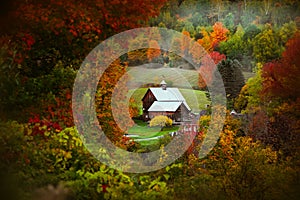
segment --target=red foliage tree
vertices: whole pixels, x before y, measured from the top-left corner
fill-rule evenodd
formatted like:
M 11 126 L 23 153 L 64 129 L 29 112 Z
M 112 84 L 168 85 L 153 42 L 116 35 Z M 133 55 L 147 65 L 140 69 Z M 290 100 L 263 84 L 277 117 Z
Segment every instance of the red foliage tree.
M 130 28 L 140 26 L 142 21 L 147 21 L 149 17 L 158 15 L 160 9 L 166 1 L 164 0 L 160 1 L 154 0 L 138 0 L 134 2 L 119 0 L 108 1 L 98 0 L 93 1 L 89 0 L 85 1 L 79 0 L 68 0 L 64 1 L 60 0 L 50 0 L 42 1 L 30 0 L 28 1 L 18 1 L 17 4 L 18 5 L 15 13 L 16 17 L 22 20 L 22 22 L 33 26 L 38 26 L 41 28 L 48 29 L 56 34 L 59 34 L 66 31 L 71 33 L 75 37 L 84 37 L 88 33 L 103 33 L 103 38 L 107 37 L 112 31 L 117 32 Z M 93 38 L 84 38 L 88 40 Z
M 5 37 L 0 36 L 1 51 L 3 49 L 7 52 L 3 57 L 5 65 L 10 65 L 9 70 L 13 71 L 9 75 L 13 78 L 17 77 L 21 79 L 23 84 L 20 88 L 15 89 L 16 93 L 22 92 L 23 86 L 29 80 L 42 77 L 52 73 L 54 68 L 60 68 L 71 67 L 78 70 L 83 60 L 90 51 L 100 42 L 108 37 L 125 30 L 144 26 L 149 18 L 158 15 L 161 8 L 167 0 L 142 0 L 132 1 L 114 0 L 110 1 L 102 0 L 89 0 L 85 1 L 81 0 L 27 0 L 27 1 L 15 0 L 9 14 L 15 22 L 6 33 Z M 39 110 L 48 110 L 49 114 L 39 113 L 42 117 L 59 117 L 64 118 L 63 114 L 69 115 L 69 111 L 70 99 L 66 99 L 58 93 L 72 89 L 68 86 L 58 88 L 49 88 L 46 93 L 50 90 L 52 94 L 61 99 L 48 106 L 48 99 L 40 101 L 47 102 L 46 109 Z M 65 122 L 68 121 L 67 126 L 72 126 L 71 119 L 60 119 Z M 47 95 L 37 94 L 34 98 L 40 100 L 40 95 L 43 99 Z M 43 93 L 43 87 L 48 86 L 49 85 L 38 85 L 39 89 Z M 61 103 L 65 100 L 69 102 L 65 104 L 63 109 Z M 150 56 L 157 56 L 157 50 L 155 55 Z M 71 78 L 69 82 L 74 81 Z
M 21 1 L 17 0 L 13 10 L 10 14 L 17 22 L 7 34 L 9 34 L 11 43 L 15 43 L 16 45 L 10 44 L 14 49 L 9 50 L 12 52 L 11 57 L 15 57 L 16 63 L 22 63 L 26 57 L 30 57 L 27 64 L 29 68 L 36 68 L 42 65 L 47 74 L 58 60 L 64 61 L 68 64 L 78 68 L 78 65 L 91 49 L 95 47 L 100 41 L 108 37 L 125 30 L 138 27 L 143 26 L 148 19 L 159 14 L 160 9 L 167 0 L 143 0 L 131 1 L 115 0 L 111 1 L 99 0 L 94 1 L 90 0 L 85 1 L 81 0 L 47 0 L 43 1 L 35 0 Z M 46 60 L 50 61 L 47 63 L 42 63 Z M 15 49 L 15 46 L 22 47 Z M 31 70 L 22 70 L 25 72 Z M 38 72 L 32 71 L 33 74 Z
M 271 99 L 276 98 L 295 100 L 299 98 L 300 92 L 299 84 L 300 80 L 300 52 L 299 48 L 300 44 L 300 33 L 296 33 L 294 37 L 289 40 L 286 45 L 286 49 L 283 53 L 282 57 L 280 60 L 267 63 L 264 65 L 262 74 L 263 80 L 263 88 L 262 93 L 263 97 L 267 97 Z
M 300 125 L 299 121 L 300 105 L 300 90 L 299 86 L 300 78 L 300 52 L 299 48 L 300 42 L 300 33 L 298 32 L 287 42 L 285 51 L 284 51 L 280 60 L 270 62 L 265 64 L 262 69 L 262 81 L 263 85 L 261 93 L 261 101 L 264 103 L 268 117 L 265 129 L 265 133 L 257 137 L 265 143 L 273 146 L 277 150 L 282 150 L 285 155 L 289 155 L 293 154 L 299 150 L 299 144 L 300 140 L 299 131 Z
M 203 89 L 204 88 L 209 84 L 211 83 L 213 75 L 214 70 L 215 72 L 216 66 L 221 60 L 225 60 L 226 58 L 227 57 L 223 54 L 219 54 L 221 53 L 214 51 L 208 54 L 209 55 L 204 56 L 201 62 L 201 66 L 199 70 L 200 75 L 198 81 L 198 83 L 199 87 Z M 202 77 L 205 76 L 205 79 Z

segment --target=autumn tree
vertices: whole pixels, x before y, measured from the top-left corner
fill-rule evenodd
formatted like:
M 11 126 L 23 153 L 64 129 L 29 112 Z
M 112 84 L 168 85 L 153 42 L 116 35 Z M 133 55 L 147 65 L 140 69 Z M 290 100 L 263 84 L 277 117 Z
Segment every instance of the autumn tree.
M 300 68 L 299 70 L 300 62 L 300 53 L 299 49 L 300 41 L 300 34 L 296 33 L 293 38 L 288 41 L 286 45 L 286 50 L 283 52 L 282 57 L 279 61 L 274 61 L 264 64 L 262 75 L 263 79 L 263 94 L 270 99 L 277 98 L 284 100 L 290 100 L 295 101 L 299 97 L 300 91 L 298 86 L 300 74 Z
M 111 64 L 105 71 L 99 80 L 96 94 L 95 99 L 97 116 L 102 129 L 109 138 L 114 142 L 120 141 L 122 136 L 134 123 L 131 119 L 129 108 L 126 101 L 128 97 L 126 97 L 128 90 L 126 86 L 126 81 L 128 81 L 128 77 L 124 78 L 126 71 L 127 65 L 121 64 L 119 59 Z M 122 76 L 123 76 L 122 81 L 120 81 Z
M 202 89 L 206 88 L 207 86 L 208 85 L 212 83 L 213 74 L 216 69 L 217 64 L 221 61 L 226 59 L 226 57 L 224 54 L 220 54 L 219 52 L 214 51 L 204 56 L 201 61 L 201 65 L 199 69 L 199 75 L 198 82 L 198 86 Z
M 150 43 L 149 46 L 152 47 L 148 49 L 147 52 L 147 57 L 149 61 L 151 61 L 156 58 L 160 56 L 161 54 L 160 46 L 159 45 L 157 41 L 156 40 L 152 40 L 148 43 Z
M 130 97 L 129 102 L 129 110 L 130 116 L 131 118 L 136 117 L 137 117 L 140 115 L 141 109 L 140 111 L 140 106 L 136 99 L 132 97 Z
M 102 40 L 114 34 L 131 28 L 135 28 L 140 26 L 152 16 L 156 16 L 163 5 L 166 1 L 135 1 L 135 3 L 120 1 L 119 0 L 108 2 L 102 0 L 90 1 L 80 1 L 70 0 L 62 2 L 61 0 L 49 0 L 41 2 L 33 0 L 27 1 L 17 1 L 15 10 L 13 12 L 14 17 L 20 21 L 19 26 L 16 30 L 12 30 L 12 35 L 16 32 L 29 33 L 33 38 L 35 42 L 29 53 L 31 58 L 26 60 L 30 66 L 30 71 L 36 68 L 45 70 L 53 67 L 53 64 L 59 60 L 65 61 L 68 64 L 73 64 L 75 68 L 78 68 L 80 63 L 89 51 Z M 30 73 L 32 75 L 37 73 L 35 70 Z M 26 57 L 26 54 L 21 57 Z
M 189 53 L 188 50 L 190 46 L 189 42 L 190 34 L 188 31 L 183 31 L 182 33 L 183 35 L 180 42 L 181 51 L 183 55 L 187 55 Z
M 8 98 L 15 99 L 17 94 L 26 94 L 22 99 L 26 99 L 26 103 L 22 102 L 19 103 L 20 107 L 26 107 L 37 103 L 31 101 L 30 95 L 34 91 L 24 91 L 24 85 L 28 82 L 33 82 L 35 87 L 39 87 L 37 91 L 43 91 L 35 97 L 36 101 L 40 101 L 41 96 L 47 96 L 50 88 L 52 95 L 58 95 L 57 88 L 52 88 L 48 85 L 40 84 L 40 79 L 50 74 L 50 76 L 54 75 L 54 68 L 69 68 L 78 70 L 83 60 L 93 48 L 108 37 L 125 30 L 144 26 L 149 18 L 158 15 L 160 9 L 166 1 L 162 1 L 142 0 L 133 2 L 117 0 L 109 2 L 101 0 L 92 1 L 70 0 L 65 1 L 57 0 L 48 0 L 44 1 L 34 0 L 23 1 L 17 0 L 12 3 L 12 8 L 7 12 L 12 21 L 16 22 L 0 37 L 1 49 L 1 75 L 3 70 L 7 76 L 6 80 L 1 78 L 1 84 L 6 85 L 9 90 L 14 91 Z M 58 88 L 65 87 L 69 87 L 61 84 Z M 70 78 L 69 83 L 74 81 Z M 28 89 L 33 90 L 34 86 Z
M 248 133 L 254 138 L 263 141 L 266 145 L 271 145 L 274 149 L 282 151 L 284 156 L 294 155 L 298 148 L 299 140 L 299 135 L 297 131 L 299 128 L 299 120 L 298 118 L 300 110 L 299 103 L 299 89 L 298 85 L 299 81 L 299 67 L 300 63 L 298 46 L 300 41 L 299 33 L 297 33 L 286 43 L 286 49 L 283 53 L 281 59 L 272 61 L 264 64 L 265 65 L 258 64 L 258 72 L 256 76 L 248 81 L 246 86 L 243 89 L 238 101 L 242 106 L 243 98 L 248 104 L 246 110 L 249 122 Z
M 272 28 L 272 27 L 267 26 L 265 30 L 254 37 L 253 42 L 253 55 L 257 62 L 259 62 L 264 63 L 280 57 L 282 50 L 282 49 L 279 44 L 278 38 L 276 37 L 275 33 Z
M 238 98 L 241 98 L 241 101 L 247 102 L 247 107 L 246 112 L 255 113 L 255 112 L 261 104 L 260 98 L 260 94 L 262 89 L 262 65 L 263 64 L 259 63 L 256 65 L 255 72 L 255 76 L 252 77 L 247 80 L 246 85 L 242 88 L 241 93 L 240 93 Z
M 210 33 L 209 33 L 204 29 L 201 30 L 201 32 L 203 36 L 203 38 L 198 40 L 198 43 L 204 47 L 206 51 L 210 52 L 214 50 L 219 44 L 220 42 L 225 41 L 227 40 L 229 32 L 229 31 L 226 27 L 225 28 L 221 22 L 216 22 L 213 26 L 213 31 Z
M 159 41 L 161 40 L 161 36 L 157 29 L 151 29 L 149 33 L 150 37 L 146 36 L 147 35 L 141 34 L 137 35 L 133 40 L 127 41 L 125 45 L 131 49 L 136 49 L 127 53 L 126 54 L 126 59 L 124 59 L 128 64 L 130 66 L 135 66 L 144 64 L 150 62 L 154 62 L 158 59 L 159 59 L 162 54 L 162 52 L 160 48 Z M 138 47 L 143 46 L 148 48 L 143 48 L 141 49 Z
M 213 50 L 213 48 L 211 38 L 209 32 L 203 28 L 202 28 L 200 32 L 202 36 L 202 38 L 197 40 L 197 41 L 205 50 L 209 52 Z
M 162 128 L 166 126 L 171 126 L 172 124 L 172 120 L 166 116 L 162 115 L 157 115 L 159 116 L 155 116 L 152 120 L 151 118 L 150 125 L 150 127 L 157 126 L 158 126 Z
M 245 32 L 244 33 L 243 27 L 239 26 L 238 25 L 236 32 L 228 38 L 228 40 L 221 42 L 219 46 L 220 48 L 220 52 L 224 54 L 228 57 L 232 59 L 237 59 L 241 60 L 242 57 L 245 53 L 246 48 L 244 47 L 247 45 L 245 41 L 244 43 L 243 37 Z
M 280 43 L 283 45 L 285 45 L 290 38 L 295 34 L 297 30 L 297 26 L 295 22 L 293 21 L 291 21 L 288 23 L 283 24 L 283 25 L 278 31 L 278 33 L 277 33 L 280 40 Z
M 29 77 L 36 77 L 50 73 L 57 62 L 61 61 L 66 66 L 70 66 L 77 70 L 80 66 L 80 64 L 89 51 L 90 51 L 101 41 L 114 34 L 131 28 L 135 28 L 141 26 L 152 16 L 156 16 L 163 5 L 166 1 L 135 1 L 135 3 L 120 1 L 107 2 L 102 0 L 90 1 L 81 1 L 69 0 L 65 1 L 57 0 L 48 0 L 41 2 L 36 0 L 22 1 L 18 0 L 14 2 L 14 6 L 10 14 L 15 21 L 19 21 L 6 33 L 7 38 L 1 38 L 5 43 L 9 42 L 5 63 L 15 68 L 17 72 Z M 11 59 L 16 64 L 12 65 Z

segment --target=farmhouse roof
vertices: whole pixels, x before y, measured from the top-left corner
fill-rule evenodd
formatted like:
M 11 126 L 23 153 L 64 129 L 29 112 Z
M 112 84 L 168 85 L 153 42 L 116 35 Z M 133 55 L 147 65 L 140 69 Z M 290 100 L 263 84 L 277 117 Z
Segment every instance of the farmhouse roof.
M 181 102 L 185 102 L 185 100 L 178 88 L 168 88 L 165 90 L 164 90 L 160 88 L 149 88 L 152 93 L 155 97 L 157 101 L 168 101 L 168 102 L 172 101 Z
M 184 105 L 188 110 L 190 110 L 189 106 L 185 103 L 187 102 L 163 102 L 155 101 L 148 110 L 150 112 L 174 112 L 179 108 L 181 104 L 185 104 Z

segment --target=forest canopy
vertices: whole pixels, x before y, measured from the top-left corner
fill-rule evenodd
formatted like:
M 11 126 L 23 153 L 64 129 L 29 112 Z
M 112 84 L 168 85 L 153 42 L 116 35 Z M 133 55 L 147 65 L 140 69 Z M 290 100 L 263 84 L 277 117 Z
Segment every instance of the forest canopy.
M 214 0 L 137 0 L 133 1 L 119 0 L 16 0 L 12 1 L 1 1 L 0 14 L 0 180 L 1 187 L 0 195 L 12 199 L 69 199 L 258 199 L 299 199 L 299 189 L 300 99 L 299 94 L 300 54 L 300 3 L 295 0 L 234 0 L 230 1 Z M 152 130 L 156 125 L 143 121 L 140 95 L 150 87 L 158 87 L 162 76 L 146 84 L 135 83 L 139 90 L 132 91 L 126 81 L 132 79 L 126 72 L 144 64 L 169 71 L 179 70 L 191 83 L 191 89 L 183 88 L 183 94 L 196 94 L 201 96 L 201 112 L 191 113 L 196 131 L 184 131 L 168 117 L 167 126 L 156 132 Z M 190 57 L 197 66 L 197 70 L 180 56 L 162 49 L 160 45 L 161 35 L 154 33 L 148 45 L 152 47 L 128 52 L 111 63 L 99 80 L 94 97 L 87 94 L 73 94 L 73 84 L 79 69 L 86 58 L 97 64 L 97 55 L 89 54 L 98 44 L 121 32 L 141 27 L 156 27 L 174 30 L 182 34 L 174 42 L 180 53 Z M 87 131 L 90 127 L 79 131 L 75 125 L 72 110 L 72 95 L 77 95 L 88 100 L 94 99 L 97 121 L 113 145 L 119 147 L 120 152 L 109 153 L 100 146 L 88 146 L 89 141 L 98 142 L 99 135 L 95 134 L 85 138 L 81 133 Z M 177 158 L 174 162 L 158 170 L 147 173 L 125 173 L 99 161 L 122 155 L 123 150 L 141 155 L 141 164 L 153 165 L 151 153 L 157 151 L 161 155 L 156 164 L 161 165 L 166 158 Z M 215 69 L 220 73 L 224 84 L 227 102 L 226 109 L 218 105 L 206 106 L 213 101 L 207 86 L 214 83 Z M 210 140 L 209 131 L 221 118 L 212 109 L 226 110 L 226 118 L 215 144 Z M 193 137 L 191 144 L 183 155 L 168 154 L 168 145 L 175 137 L 180 138 L 176 148 L 183 146 Z M 124 41 L 122 45 L 112 43 L 107 52 L 141 43 L 148 40 L 142 36 L 132 41 Z M 117 107 L 119 117 L 114 116 L 112 98 L 120 102 Z M 188 39 L 202 46 L 206 56 L 192 46 Z M 167 80 L 168 87 L 178 86 L 177 79 Z M 210 153 L 202 157 L 198 157 L 203 149 Z M 92 125 L 94 119 L 84 118 Z M 78 105 L 78 109 L 84 114 L 85 110 Z M 113 96 L 116 87 L 120 92 Z M 123 167 L 130 166 L 130 159 Z M 139 80 L 144 78 L 145 74 L 140 74 Z M 98 153 L 92 155 L 89 148 Z M 130 134 L 129 130 L 135 130 L 134 134 Z M 135 95 L 126 96 L 130 92 Z M 205 149 L 211 145 L 213 149 Z

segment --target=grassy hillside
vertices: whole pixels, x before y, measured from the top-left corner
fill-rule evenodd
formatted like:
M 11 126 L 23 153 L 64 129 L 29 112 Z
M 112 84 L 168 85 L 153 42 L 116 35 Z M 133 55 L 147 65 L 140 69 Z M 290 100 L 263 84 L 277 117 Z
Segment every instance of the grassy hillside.
M 174 68 L 165 67 L 156 69 L 144 67 L 129 67 L 129 73 L 131 78 L 132 84 L 141 85 L 142 85 L 146 83 L 160 83 L 163 78 L 166 81 L 170 87 L 174 87 L 187 88 L 197 87 L 198 79 L 198 73 L 194 70 L 190 70 Z
M 154 69 L 150 68 L 142 67 L 129 67 L 129 73 L 132 79 L 131 80 L 134 84 L 141 85 L 143 85 L 143 83 L 160 83 L 161 79 L 165 79 L 169 85 L 169 86 L 173 87 L 188 88 L 197 88 L 198 86 L 198 78 L 199 76 L 196 70 L 192 70 L 173 68 L 166 67 Z M 254 73 L 250 72 L 243 72 L 244 77 L 246 82 L 249 78 L 254 76 Z

